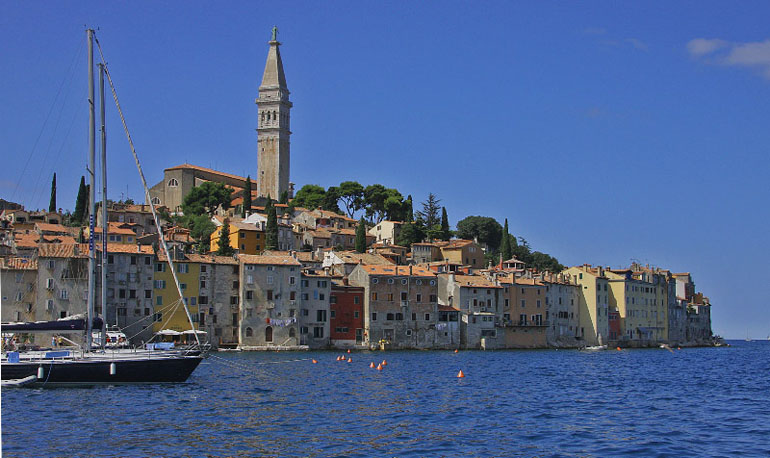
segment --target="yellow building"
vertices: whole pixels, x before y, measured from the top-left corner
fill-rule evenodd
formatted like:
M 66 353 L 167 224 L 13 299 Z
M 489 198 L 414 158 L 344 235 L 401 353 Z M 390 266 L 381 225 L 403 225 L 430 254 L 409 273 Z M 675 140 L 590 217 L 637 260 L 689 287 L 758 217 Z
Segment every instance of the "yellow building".
M 469 266 L 474 269 L 480 269 L 485 267 L 484 262 L 484 253 L 480 246 L 472 240 L 454 239 L 447 242 L 441 242 L 435 243 L 441 251 L 442 258 L 446 261 L 462 265 Z
M 165 255 L 161 254 L 156 262 L 154 273 L 154 315 L 153 332 L 157 332 L 163 329 L 169 329 L 181 332 L 191 328 L 183 306 L 179 301 L 180 297 Z M 200 268 L 200 263 L 190 261 L 185 255 L 180 253 L 172 258 L 183 295 L 194 323 L 198 328 L 198 307 Z
M 611 291 L 610 298 L 610 306 L 617 309 L 620 319 L 621 340 L 627 340 L 641 342 L 654 342 L 664 340 L 665 326 L 661 323 L 667 320 L 663 309 L 667 292 L 663 286 L 653 285 L 653 275 L 648 272 L 634 272 L 630 270 L 606 270 L 606 274 Z
M 255 224 L 240 222 L 229 222 L 229 233 L 230 246 L 241 254 L 259 255 L 264 251 L 266 238 L 264 230 L 260 228 Z M 210 252 L 216 252 L 219 246 L 219 240 L 224 226 L 220 225 L 211 235 Z
M 571 267 L 562 272 L 571 276 L 572 281 L 576 281 L 581 287 L 581 293 L 579 302 L 579 332 L 577 336 L 585 341 L 586 345 L 598 345 L 607 343 L 609 332 L 609 295 L 608 280 L 605 275 L 605 271 L 601 266 L 594 267 L 587 264 L 581 266 Z

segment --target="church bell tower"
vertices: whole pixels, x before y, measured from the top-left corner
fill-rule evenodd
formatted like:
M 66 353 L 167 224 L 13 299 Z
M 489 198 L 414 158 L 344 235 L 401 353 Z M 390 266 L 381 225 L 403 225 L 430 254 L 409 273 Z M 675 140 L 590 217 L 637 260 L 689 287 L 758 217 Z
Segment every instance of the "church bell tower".
M 291 192 L 289 180 L 290 154 L 290 111 L 292 104 L 289 100 L 289 92 L 286 81 L 279 48 L 281 43 L 277 41 L 277 27 L 273 27 L 266 64 L 256 103 L 258 107 L 258 168 L 257 187 L 258 197 L 265 197 L 269 195 L 273 200 L 278 200 L 283 192 Z

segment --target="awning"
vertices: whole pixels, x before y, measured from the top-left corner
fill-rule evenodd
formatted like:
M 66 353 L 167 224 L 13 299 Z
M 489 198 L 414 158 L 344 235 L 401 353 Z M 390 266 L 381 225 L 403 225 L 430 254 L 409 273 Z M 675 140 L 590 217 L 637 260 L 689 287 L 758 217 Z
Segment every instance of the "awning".
M 180 335 L 183 333 L 169 329 L 165 329 L 156 333 L 156 335 L 169 336 L 175 336 Z
M 182 334 L 186 334 L 190 335 L 195 334 L 207 334 L 207 332 L 206 331 L 198 330 L 185 330 L 187 331 L 183 331 Z

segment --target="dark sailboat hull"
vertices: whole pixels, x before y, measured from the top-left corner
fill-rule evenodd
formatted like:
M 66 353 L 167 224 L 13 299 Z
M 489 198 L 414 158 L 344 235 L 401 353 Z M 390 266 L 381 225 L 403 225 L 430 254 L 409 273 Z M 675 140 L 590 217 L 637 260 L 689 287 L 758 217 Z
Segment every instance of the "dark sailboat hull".
M 49 386 L 79 386 L 108 384 L 112 385 L 150 383 L 178 383 L 186 381 L 202 360 L 202 356 L 181 356 L 173 357 L 138 358 L 130 359 L 89 359 L 26 361 L 16 363 L 2 362 L 2 380 L 21 379 L 33 375 L 38 376 L 37 381 L 31 384 L 32 387 Z M 42 368 L 42 374 L 38 371 Z

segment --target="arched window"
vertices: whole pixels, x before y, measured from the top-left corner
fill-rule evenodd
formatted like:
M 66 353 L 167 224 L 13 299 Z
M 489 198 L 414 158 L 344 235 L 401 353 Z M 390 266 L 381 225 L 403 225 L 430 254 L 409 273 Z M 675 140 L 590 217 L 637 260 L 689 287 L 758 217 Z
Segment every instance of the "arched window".
M 154 197 L 153 199 L 152 197 L 151 203 L 154 205 L 160 205 L 161 203 L 160 199 L 158 197 Z
M 246 336 L 248 337 L 252 337 L 253 335 L 253 331 L 251 327 L 247 327 L 246 330 Z
M 168 181 L 168 186 L 171 187 L 176 187 L 179 185 L 177 180 L 174 178 L 173 178 Z
M 272 327 L 269 326 L 265 328 L 265 341 L 268 342 L 272 342 L 273 340 L 273 331 Z

